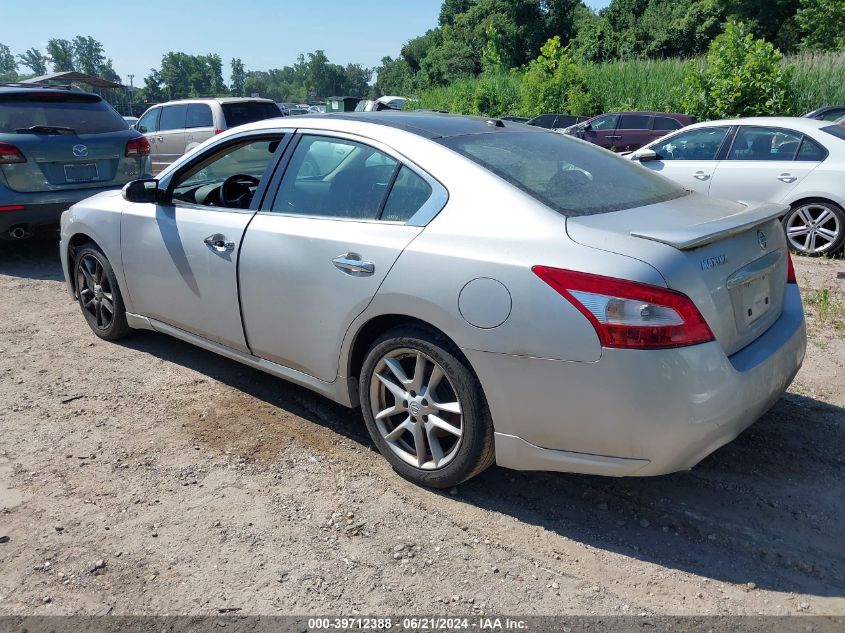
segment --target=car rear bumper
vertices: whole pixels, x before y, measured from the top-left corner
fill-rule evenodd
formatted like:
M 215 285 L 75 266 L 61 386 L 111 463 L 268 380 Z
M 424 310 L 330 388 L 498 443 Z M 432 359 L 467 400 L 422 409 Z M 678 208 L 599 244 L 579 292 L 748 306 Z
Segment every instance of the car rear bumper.
M 24 209 L 18 210 L 0 211 L 0 239 L 11 238 L 10 231 L 17 227 L 22 227 L 29 233 L 47 229 L 58 228 L 62 212 L 78 202 L 101 192 L 119 189 L 124 185 L 114 185 L 106 187 L 46 192 L 16 192 L 0 185 L 0 207 L 22 205 Z
M 680 349 L 648 351 L 605 349 L 597 362 L 566 362 L 465 350 L 484 387 L 495 425 L 497 464 L 519 470 L 549 470 L 618 476 L 658 475 L 688 469 L 751 425 L 781 397 L 799 370 L 806 351 L 806 336 L 803 309 L 797 285 L 788 285 L 783 313 L 773 326 L 750 345 L 728 358 L 717 341 Z

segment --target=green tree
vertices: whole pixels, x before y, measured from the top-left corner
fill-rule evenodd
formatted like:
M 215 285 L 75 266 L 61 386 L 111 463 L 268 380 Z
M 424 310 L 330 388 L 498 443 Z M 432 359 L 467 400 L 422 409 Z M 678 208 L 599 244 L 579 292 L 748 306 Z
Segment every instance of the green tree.
M 756 39 L 747 26 L 739 22 L 729 21 L 723 34 L 713 40 L 704 67 L 699 67 L 695 62 L 691 62 L 683 87 L 681 102 L 686 112 L 702 120 L 721 118 L 790 114 L 794 101 L 792 82 L 794 66 L 783 66 L 781 53 L 771 44 L 761 39 Z
M 541 49 L 540 56 L 531 62 L 523 78 L 521 88 L 521 110 L 523 116 L 534 116 L 546 112 L 557 112 L 584 115 L 592 114 L 596 108 L 594 101 L 591 96 L 582 70 L 572 59 L 567 49 L 562 46 L 560 38 L 556 36 L 547 41 Z
M 59 72 L 72 71 L 76 70 L 74 58 L 74 47 L 73 42 L 65 39 L 50 39 L 46 47 L 47 55 L 52 66 L 54 72 Z
M 99 41 L 90 36 L 76 36 L 73 41 L 73 56 L 75 68 L 80 72 L 95 76 L 99 76 L 103 67 L 106 63 L 103 46 Z
M 343 88 L 343 92 L 349 95 L 362 97 L 366 97 L 370 91 L 370 86 L 369 84 L 373 74 L 373 69 L 363 67 L 359 64 L 347 64 L 344 69 Z M 325 97 L 334 95 L 320 95 Z
M 0 43 L 0 81 L 15 81 L 18 79 L 17 70 L 17 63 L 14 56 L 7 45 Z
M 402 58 L 394 59 L 388 56 L 381 59 L 381 65 L 376 69 L 377 77 L 373 91 L 374 96 L 389 95 L 409 95 L 415 92 L 414 85 L 414 75 L 407 61 Z
M 149 74 L 144 80 L 143 96 L 144 100 L 151 103 L 155 103 L 163 101 L 165 98 L 162 86 L 162 80 L 160 72 L 155 69 L 151 69 Z
M 244 65 L 240 58 L 233 58 L 231 61 L 231 70 L 230 91 L 233 96 L 244 96 L 244 85 L 246 78 L 246 73 Z
M 801 0 L 796 16 L 796 21 L 800 29 L 804 34 L 800 44 L 802 49 L 817 51 L 833 51 L 845 49 L 845 3 L 841 0 Z
M 47 72 L 47 64 L 48 58 L 37 49 L 35 48 L 30 48 L 22 54 L 18 55 L 18 57 L 20 64 L 30 69 L 31 73 L 37 76 L 45 75 Z
M 798 8 L 799 0 L 718 0 L 727 18 L 736 21 L 745 23 L 750 32 L 758 38 L 763 38 L 787 51 L 791 50 L 799 43 L 792 37 L 793 33 L 790 23 Z

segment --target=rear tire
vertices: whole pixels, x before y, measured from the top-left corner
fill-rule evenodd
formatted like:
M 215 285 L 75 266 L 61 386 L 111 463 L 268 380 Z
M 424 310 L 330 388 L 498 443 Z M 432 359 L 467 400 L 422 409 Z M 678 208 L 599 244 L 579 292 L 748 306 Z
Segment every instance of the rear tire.
M 845 211 L 838 205 L 830 201 L 818 199 L 819 200 L 805 200 L 794 204 L 789 213 L 783 218 L 783 224 L 789 248 L 797 253 L 813 257 L 832 255 L 840 249 L 845 241 Z
M 368 431 L 378 450 L 401 476 L 419 485 L 436 488 L 446 488 L 455 486 L 477 475 L 493 464 L 495 459 L 492 421 L 479 381 L 467 366 L 452 350 L 452 344 L 436 331 L 418 326 L 402 326 L 390 330 L 376 340 L 366 355 L 359 380 L 362 410 Z
M 115 341 L 129 335 L 132 331 L 127 322 L 124 304 L 113 270 L 106 256 L 94 243 L 90 242 L 85 244 L 77 250 L 73 265 L 73 270 L 76 292 L 79 304 L 86 321 L 96 335 L 104 340 Z

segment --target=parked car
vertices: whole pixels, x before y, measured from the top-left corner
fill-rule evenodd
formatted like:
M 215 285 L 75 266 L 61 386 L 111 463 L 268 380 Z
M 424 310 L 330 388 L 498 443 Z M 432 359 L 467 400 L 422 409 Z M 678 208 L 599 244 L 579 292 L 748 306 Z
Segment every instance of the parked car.
M 315 104 L 317 105 L 312 105 L 308 107 L 309 113 L 316 114 L 321 114 L 326 112 L 326 104 Z
M 590 119 L 590 117 L 582 116 L 577 116 L 566 114 L 560 114 L 549 113 L 542 114 L 529 120 L 527 124 L 533 126 L 554 130 L 563 129 Z
M 34 232 L 57 227 L 61 213 L 74 203 L 105 190 L 118 189 L 128 182 L 150 174 L 149 144 L 145 138 L 130 128 L 120 115 L 99 96 L 73 89 L 34 84 L 0 84 L 0 238 L 21 239 Z
M 522 125 L 428 113 L 315 115 L 293 125 L 286 119 L 263 121 L 228 132 L 177 161 L 156 180 L 138 180 L 117 195 L 100 195 L 76 205 L 63 215 L 60 252 L 69 290 L 96 336 L 112 341 L 141 328 L 166 333 L 306 387 L 348 406 L 359 406 L 375 446 L 401 475 L 423 485 L 449 488 L 497 463 L 506 467 L 614 475 L 654 475 L 689 468 L 751 424 L 780 397 L 802 365 L 806 343 L 803 308 L 779 220 L 783 205 L 746 205 L 705 197 L 588 143 Z
M 355 112 L 367 112 L 389 110 L 403 110 L 408 102 L 407 98 L 399 96 L 383 96 L 373 100 L 363 100 L 358 103 L 355 108 Z
M 672 131 L 677 130 L 694 122 L 688 115 L 674 113 L 652 112 L 619 112 L 603 114 L 564 129 L 564 133 L 583 139 L 610 150 L 620 152 L 635 150 L 648 143 L 663 136 Z
M 784 215 L 783 224 L 791 249 L 813 257 L 838 251 L 845 240 L 845 126 L 807 118 L 774 117 L 725 120 L 695 124 L 632 153 L 629 157 L 699 193 L 732 200 L 768 201 L 789 205 L 789 212 Z
M 527 124 L 529 120 L 527 117 L 523 117 L 510 115 L 499 117 L 502 121 L 508 121 L 516 123 L 522 123 Z
M 845 105 L 837 105 L 833 106 L 825 106 L 804 114 L 803 117 L 806 118 L 829 121 L 835 121 L 844 117 L 845 117 Z
M 135 124 L 139 121 L 139 117 L 129 116 L 123 116 L 122 118 L 125 120 L 130 127 L 134 127 Z
M 214 98 L 210 99 L 194 99 L 173 101 L 151 107 L 142 116 L 135 127 L 150 141 L 153 173 L 157 174 L 178 158 L 211 137 L 228 129 L 259 120 L 282 116 L 279 106 L 271 100 L 255 98 Z

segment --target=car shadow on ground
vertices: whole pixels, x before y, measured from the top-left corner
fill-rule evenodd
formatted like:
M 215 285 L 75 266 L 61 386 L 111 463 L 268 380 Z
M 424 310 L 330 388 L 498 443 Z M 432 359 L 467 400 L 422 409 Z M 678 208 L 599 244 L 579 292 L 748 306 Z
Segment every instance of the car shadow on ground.
M 753 583 L 761 589 L 842 597 L 845 592 L 845 409 L 790 392 L 746 432 L 688 472 L 653 478 L 609 478 L 553 473 L 526 473 L 494 468 L 460 487 L 459 494 L 449 498 L 486 510 L 505 514 L 549 532 L 548 547 L 554 549 L 557 535 L 600 549 L 724 582 Z M 331 402 L 307 390 L 164 335 L 144 332 L 123 341 L 122 345 L 197 371 L 255 398 L 331 430 L 369 448 L 373 448 L 359 413 Z M 62 279 L 55 240 L 34 240 L 0 248 L 0 274 L 32 279 Z M 422 490 L 423 495 L 447 493 Z
M 451 498 L 490 511 L 502 513 L 566 538 L 644 561 L 730 583 L 754 583 L 758 588 L 823 596 L 845 596 L 845 505 L 842 493 L 845 488 L 845 410 L 805 396 L 788 394 L 750 429 L 688 472 L 653 478 L 610 478 L 554 473 L 520 472 L 494 468 L 460 487 L 459 494 Z M 358 411 L 349 410 L 305 389 L 163 335 L 144 333 L 126 340 L 124 345 L 200 372 L 249 395 L 333 431 L 374 450 Z M 447 494 L 439 491 L 427 491 L 423 494 Z

